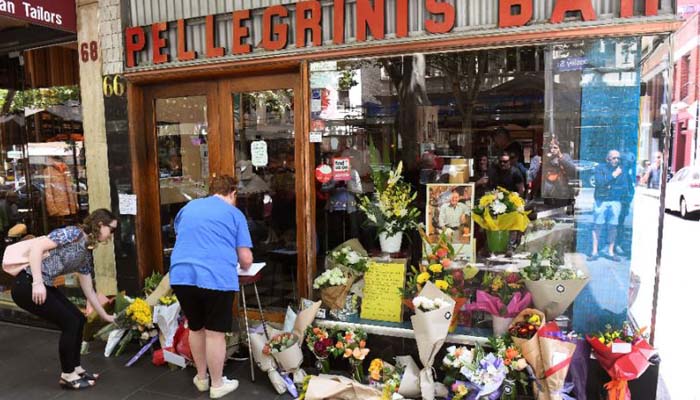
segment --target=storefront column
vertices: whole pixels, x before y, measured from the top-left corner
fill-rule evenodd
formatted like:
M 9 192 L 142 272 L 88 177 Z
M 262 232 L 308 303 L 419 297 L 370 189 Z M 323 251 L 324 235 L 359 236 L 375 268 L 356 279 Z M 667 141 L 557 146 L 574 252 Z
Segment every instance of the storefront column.
M 100 45 L 99 25 L 95 23 L 99 18 L 99 5 L 97 0 L 78 0 L 77 5 L 78 31 L 78 42 L 80 57 L 80 84 L 85 146 L 86 150 L 86 162 L 89 193 L 89 205 L 90 211 L 100 208 L 111 208 L 106 130 L 104 101 L 102 87 L 102 61 Z M 111 242 L 106 245 L 100 246 L 94 251 L 94 260 L 97 291 L 106 295 L 113 295 L 117 293 L 114 244 Z

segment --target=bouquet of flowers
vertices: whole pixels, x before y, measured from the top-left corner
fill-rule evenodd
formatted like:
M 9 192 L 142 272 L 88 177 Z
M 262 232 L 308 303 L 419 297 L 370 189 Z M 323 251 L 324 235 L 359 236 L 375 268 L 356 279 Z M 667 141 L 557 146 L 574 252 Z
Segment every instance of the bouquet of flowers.
M 344 308 L 346 297 L 351 287 L 354 279 L 352 275 L 344 272 L 340 268 L 336 267 L 325 271 L 313 281 L 313 285 L 314 289 L 320 290 L 323 304 L 332 310 Z
M 390 400 L 399 390 L 401 383 L 403 372 L 400 366 L 394 366 L 378 358 L 371 361 L 368 371 L 369 375 L 370 386 L 377 386 L 382 389 L 382 400 Z
M 435 386 L 432 368 L 433 362 L 444 342 L 447 336 L 450 324 L 454 311 L 455 302 L 451 299 L 433 284 L 429 281 L 422 290 L 418 296 L 432 300 L 434 305 L 436 299 L 441 299 L 446 306 L 428 311 L 424 311 L 418 307 L 416 309 L 416 314 L 411 316 L 411 320 L 417 344 L 420 361 L 423 365 L 423 369 L 420 372 L 420 386 L 423 399 L 433 400 L 435 396 Z
M 306 331 L 306 340 L 307 346 L 312 352 L 317 359 L 317 368 L 324 373 L 328 373 L 330 368 L 329 367 L 328 358 L 330 354 L 330 350 L 334 348 L 334 341 L 331 334 L 325 328 L 309 326 Z
M 516 345 L 511 337 L 507 335 L 497 337 L 489 337 L 489 345 L 504 362 L 507 369 L 507 380 L 503 387 L 503 397 L 500 399 L 515 399 L 518 392 L 518 387 L 510 382 L 518 383 L 522 389 L 523 394 L 526 393 L 529 380 L 527 371 L 528 363 Z
M 422 265 L 418 268 L 411 266 L 411 271 L 407 279 L 405 287 L 402 291 L 402 294 L 405 299 L 409 299 L 413 297 L 422 290 L 425 285 L 429 282 L 435 285 L 440 290 L 443 292 L 447 292 L 450 288 L 453 282 L 452 272 L 448 271 L 440 264 L 434 263 L 436 264 Z
M 588 282 L 587 271 L 582 254 L 565 254 L 563 259 L 556 250 L 546 246 L 539 252 L 532 254 L 530 258 L 530 263 L 522 272 L 525 281 L 525 285 L 532 296 L 535 307 L 544 311 L 547 319 L 551 320 L 562 314 L 571 304 Z
M 388 173 L 376 172 L 371 175 L 376 190 L 371 197 L 363 196 L 360 200 L 359 207 L 367 217 L 371 225 L 377 227 L 379 234 L 385 234 L 389 236 L 415 229 L 420 215 L 419 209 L 412 205 L 417 195 L 409 183 L 402 180 L 402 163 L 400 162 L 396 170 Z
M 280 368 L 285 371 L 292 371 L 298 368 L 301 364 L 303 360 L 303 355 L 299 343 L 299 339 L 295 333 L 284 332 L 273 336 L 266 344 L 263 348 L 262 352 L 264 355 L 271 356 L 276 360 Z
M 491 400 L 495 400 L 500 398 L 502 385 L 507 375 L 507 368 L 503 359 L 496 354 L 492 353 L 486 353 L 481 346 L 478 345 L 473 351 L 473 357 L 472 362 L 460 368 L 458 378 L 455 382 L 450 385 L 452 396 L 452 400 L 475 400 L 485 398 Z
M 370 350 L 366 346 L 367 335 L 365 330 L 359 329 L 351 329 L 337 333 L 335 346 L 329 352 L 335 357 L 342 357 L 349 360 L 353 373 L 353 378 L 358 382 L 363 382 L 364 378 L 362 364 Z
M 411 301 L 416 309 L 424 312 L 428 312 L 444 308 L 450 307 L 455 304 L 442 298 L 438 298 L 432 299 L 422 296 L 417 296 Z
M 524 232 L 528 226 L 529 222 L 528 215 L 530 213 L 525 211 L 525 202 L 517 193 L 509 191 L 499 186 L 497 189 L 486 193 L 479 199 L 479 203 L 474 208 L 472 212 L 472 217 L 475 222 L 483 228 L 490 231 L 510 231 L 515 230 Z
M 359 277 L 367 271 L 369 258 L 365 250 L 357 239 L 352 239 L 340 245 L 330 252 L 327 257 L 327 269 L 338 267 L 345 272 L 353 274 L 356 278 Z
M 174 338 L 179 326 L 179 317 L 181 308 L 176 296 L 174 295 L 165 295 L 160 297 L 157 305 L 153 306 L 153 322 L 157 325 L 160 332 L 160 342 L 161 348 L 172 348 Z
M 472 364 L 474 359 L 474 350 L 463 346 L 458 347 L 456 346 L 447 347 L 447 352 L 442 361 L 442 369 L 445 373 L 445 377 L 444 382 L 446 386 L 451 387 L 459 378 L 460 371 L 462 368 Z
M 482 290 L 477 290 L 475 302 L 466 306 L 471 311 L 481 311 L 486 312 L 492 315 L 494 320 L 494 333 L 497 337 L 504 333 L 510 323 L 509 319 L 511 319 L 530 304 L 531 300 L 531 293 L 523 293 L 523 284 L 521 275 L 517 272 L 509 271 L 503 272 L 489 272 L 485 274 L 482 283 Z
M 630 393 L 626 383 L 641 376 L 646 370 L 650 364 L 649 360 L 657 351 L 649 344 L 644 333 L 644 329 L 636 330 L 626 321 L 620 330 L 613 330 L 611 326 L 606 326 L 606 331 L 593 336 L 587 336 L 587 340 L 591 346 L 600 364 L 613 380 L 605 385 L 610 400 L 621 400 L 630 399 Z

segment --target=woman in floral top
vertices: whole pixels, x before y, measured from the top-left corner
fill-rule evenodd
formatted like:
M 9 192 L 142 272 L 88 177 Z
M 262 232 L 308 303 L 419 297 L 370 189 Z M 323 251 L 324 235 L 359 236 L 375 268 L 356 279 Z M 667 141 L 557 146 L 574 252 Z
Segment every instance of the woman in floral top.
M 82 367 L 80 361 L 80 351 L 83 329 L 86 319 L 82 312 L 65 297 L 52 283 L 59 276 L 77 272 L 81 288 L 87 300 L 104 320 L 112 323 L 114 316 L 107 314 L 98 300 L 93 286 L 92 275 L 94 269 L 92 251 L 98 244 L 109 241 L 117 227 L 117 220 L 111 212 L 105 209 L 99 209 L 90 214 L 81 226 L 70 226 L 54 230 L 46 236 L 39 238 L 29 251 L 30 267 L 18 274 L 12 290 L 12 297 L 16 304 L 31 313 L 59 326 L 61 330 L 59 342 L 59 355 L 62 371 L 59 384 L 65 389 L 84 389 L 94 385 L 99 375 L 86 372 Z

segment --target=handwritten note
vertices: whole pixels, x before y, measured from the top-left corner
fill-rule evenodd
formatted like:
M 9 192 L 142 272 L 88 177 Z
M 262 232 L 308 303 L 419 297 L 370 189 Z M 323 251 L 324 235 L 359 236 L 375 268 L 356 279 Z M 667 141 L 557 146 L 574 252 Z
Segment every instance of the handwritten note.
M 119 211 L 121 215 L 136 215 L 137 211 L 137 196 L 130 194 L 118 193 L 119 205 Z
M 251 160 L 252 164 L 256 167 L 263 167 L 267 166 L 268 162 L 268 150 L 267 143 L 261 140 L 259 141 L 255 141 L 251 143 Z
M 365 285 L 363 293 L 363 298 L 360 318 L 375 320 L 394 322 L 401 322 L 402 298 L 400 291 L 404 287 L 405 279 L 405 260 L 392 260 L 388 262 L 383 262 L 371 260 L 369 264 L 369 270 L 364 274 Z

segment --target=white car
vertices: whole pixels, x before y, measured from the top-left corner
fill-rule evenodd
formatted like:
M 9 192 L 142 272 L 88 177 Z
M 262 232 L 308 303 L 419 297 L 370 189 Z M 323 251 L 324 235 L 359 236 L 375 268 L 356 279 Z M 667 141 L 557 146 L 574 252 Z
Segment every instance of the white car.
M 668 183 L 666 189 L 666 209 L 673 211 L 679 211 L 684 219 L 696 215 L 700 214 L 700 166 L 690 166 L 680 169 Z

